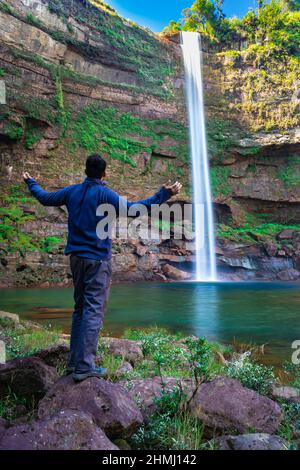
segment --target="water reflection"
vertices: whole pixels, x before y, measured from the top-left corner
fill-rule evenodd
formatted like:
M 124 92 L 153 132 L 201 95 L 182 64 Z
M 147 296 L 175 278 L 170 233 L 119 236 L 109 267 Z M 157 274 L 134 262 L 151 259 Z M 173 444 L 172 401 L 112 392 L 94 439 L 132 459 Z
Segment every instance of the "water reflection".
M 111 290 L 110 299 L 104 325 L 106 331 L 113 335 L 119 335 L 129 328 L 143 328 L 154 326 L 164 327 L 174 332 L 180 332 L 226 343 L 236 340 L 240 342 L 266 345 L 266 360 L 277 363 L 292 357 L 291 345 L 293 341 L 300 340 L 300 328 L 299 313 L 300 293 L 299 286 L 280 284 L 248 283 L 218 283 L 212 284 L 188 282 L 171 284 L 142 284 L 114 285 Z M 8 289 L 0 291 L 0 309 L 20 314 L 25 318 L 39 321 L 45 324 L 57 325 L 65 332 L 69 332 L 73 301 L 71 289 Z

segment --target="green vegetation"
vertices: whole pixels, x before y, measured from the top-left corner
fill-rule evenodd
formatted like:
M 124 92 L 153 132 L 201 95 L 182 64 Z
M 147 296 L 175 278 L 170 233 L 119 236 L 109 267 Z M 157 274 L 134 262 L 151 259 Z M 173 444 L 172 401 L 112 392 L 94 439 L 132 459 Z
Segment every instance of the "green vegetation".
M 148 423 L 140 428 L 132 438 L 130 442 L 133 448 L 139 450 L 194 450 L 201 449 L 203 442 L 203 433 L 204 427 L 201 422 L 184 411 L 180 411 L 183 402 L 186 398 L 180 387 L 174 387 L 173 391 L 163 391 L 160 397 L 155 400 L 156 409 Z
M 51 253 L 64 243 L 64 239 L 56 237 L 49 237 L 41 238 L 25 232 L 24 225 L 28 222 L 35 220 L 33 205 L 36 201 L 29 196 L 24 185 L 10 185 L 7 195 L 6 193 L 1 194 L 2 206 L 0 209 L 0 239 L 1 249 L 5 252 L 18 252 L 24 256 L 26 252 L 35 251 L 39 251 Z
M 85 84 L 89 86 L 95 86 L 100 85 L 138 93 L 145 93 L 145 88 L 141 85 L 121 83 L 115 83 L 104 80 L 97 76 L 77 72 L 71 69 L 66 66 L 58 65 L 48 62 L 41 57 L 28 51 L 14 50 L 12 52 L 14 57 L 23 59 L 43 68 L 48 71 L 52 79 L 56 82 L 58 76 L 62 82 L 65 80 L 71 81 L 77 83 Z M 157 95 L 160 96 L 160 92 L 158 89 Z
M 224 119 L 215 115 L 214 117 L 210 117 L 207 121 L 207 136 L 209 153 L 214 163 L 221 163 L 227 150 L 231 148 L 235 144 L 237 140 L 237 133 L 236 124 L 228 119 Z
M 241 366 L 237 366 L 233 364 L 226 368 L 226 373 L 231 377 L 237 379 L 246 387 L 254 390 L 263 395 L 269 395 L 273 386 L 275 382 L 275 375 L 273 369 L 269 367 L 251 362 L 247 359 Z
M 124 338 L 141 342 L 144 360 L 135 365 L 134 371 L 124 374 L 124 379 L 130 380 L 136 378 L 146 378 L 155 375 L 160 376 L 163 385 L 165 377 L 192 378 L 199 384 L 220 375 L 227 375 L 240 381 L 244 386 L 264 395 L 270 396 L 271 388 L 277 381 L 274 369 L 254 361 L 246 351 L 253 351 L 253 355 L 259 348 L 245 344 L 242 348 L 238 345 L 228 346 L 208 343 L 205 339 L 186 338 L 179 334 L 172 334 L 162 329 L 154 328 L 145 330 L 129 330 L 124 333 Z M 164 386 L 162 393 L 155 401 L 156 408 L 145 425 L 140 428 L 130 441 L 130 445 L 135 449 L 202 449 L 206 448 L 204 429 L 201 421 L 193 419 L 187 410 L 188 398 L 179 383 L 170 390 L 166 390 Z M 298 448 L 295 432 L 300 430 L 300 409 L 299 405 L 287 403 L 281 400 L 280 404 L 284 411 L 284 419 L 280 429 L 280 435 L 289 441 L 291 448 Z M 104 363 L 109 364 L 109 355 L 100 343 L 100 350 L 104 357 Z M 220 364 L 217 359 L 220 354 L 229 359 L 227 365 Z M 246 360 L 239 361 L 240 354 L 244 355 Z M 117 366 L 121 364 L 114 358 L 112 362 Z M 289 383 L 294 386 L 300 386 L 293 382 Z M 296 372 L 300 375 L 298 366 Z
M 298 365 L 288 362 L 284 364 L 284 371 L 287 376 L 289 379 L 289 381 L 290 385 L 298 389 L 300 389 L 300 369 L 299 365 Z
M 127 330 L 123 336 L 127 339 L 140 341 L 144 357 L 135 366 L 132 372 L 127 372 L 121 377 L 116 375 L 116 370 L 125 362 L 123 357 L 110 354 L 104 342 L 99 341 L 99 351 L 104 365 L 109 368 L 109 380 L 114 381 L 126 379 L 129 390 L 131 385 L 131 379 L 140 378 L 160 377 L 162 388 L 161 394 L 154 399 L 154 407 L 147 420 L 130 439 L 129 443 L 132 449 L 157 450 L 194 450 L 212 448 L 202 421 L 190 415 L 189 406 L 190 398 L 179 379 L 170 389 L 163 377 L 192 378 L 197 386 L 220 375 L 227 375 L 241 381 L 243 385 L 265 395 L 269 395 L 271 386 L 277 381 L 273 369 L 250 360 L 249 354 L 242 354 L 242 348 L 209 343 L 204 339 L 174 334 L 162 329 L 154 328 L 145 330 Z M 0 339 L 5 341 L 9 358 L 33 355 L 39 350 L 57 344 L 60 338 L 60 331 L 54 331 L 24 322 L 16 326 L 11 319 L 1 319 L 0 324 Z M 35 417 L 37 404 L 27 402 L 10 391 L 0 399 L 0 416 L 12 421 L 20 417 L 30 420 Z M 280 428 L 280 435 L 289 441 L 291 449 L 299 447 L 298 438 L 300 427 L 300 405 L 278 400 L 285 415 Z M 57 368 L 58 374 L 63 374 L 66 363 L 58 363 Z M 140 406 L 138 395 L 135 402 Z M 239 360 L 244 356 L 246 360 Z
M 228 102 L 228 106 L 234 116 L 240 115 L 240 119 L 249 126 L 252 131 L 256 132 L 260 130 L 271 131 L 277 128 L 286 130 L 299 126 L 298 101 L 292 98 L 298 91 L 297 85 L 299 77 L 300 57 L 300 6 L 298 0 L 292 1 L 281 0 L 259 1 L 257 10 L 249 10 L 243 19 L 233 18 L 227 19 L 222 10 L 223 0 L 196 0 L 191 7 L 183 11 L 183 19 L 177 23 L 173 21 L 165 31 L 168 35 L 179 30 L 190 31 L 199 31 L 209 44 L 217 50 L 222 61 L 221 71 L 223 87 L 222 92 Z
M 42 348 L 46 348 L 58 342 L 61 333 L 57 330 L 51 330 L 47 328 L 43 328 L 38 326 L 33 329 L 30 323 L 21 322 L 21 327 L 15 324 L 8 319 L 0 319 L 0 337 L 5 338 L 6 348 L 8 359 L 13 359 L 20 356 L 24 357 L 33 355 Z
M 31 149 L 34 145 L 35 144 L 40 141 L 43 136 L 43 132 L 42 129 L 33 124 L 29 119 L 26 123 L 26 127 L 25 138 L 24 144 L 27 149 Z
M 5 73 L 6 73 L 4 69 L 2 68 L 0 68 L 0 78 L 4 77 Z
M 61 246 L 63 240 L 61 238 L 50 236 L 49 236 L 42 238 L 40 241 L 40 250 L 45 252 L 48 253 L 52 253 L 60 246 Z
M 33 417 L 35 412 L 34 408 L 35 406 L 34 401 L 29 402 L 23 397 L 19 397 L 11 392 L 10 394 L 0 399 L 0 417 L 5 419 L 9 421 L 12 421 L 22 417 L 26 413 L 29 421 Z
M 22 138 L 23 134 L 23 129 L 19 123 L 15 122 L 12 120 L 7 120 L 9 121 L 5 124 L 3 129 L 2 130 L 2 134 L 6 135 L 9 139 L 14 140 L 19 140 Z M 1 120 L 1 116 L 0 118 Z
M 120 113 L 116 108 L 93 105 L 84 108 L 76 115 L 70 121 L 68 129 L 66 133 L 66 144 L 68 149 L 75 153 L 82 149 L 89 153 L 98 151 L 102 151 L 106 155 L 123 163 L 135 167 L 136 163 L 133 158 L 142 151 L 151 153 L 155 148 L 157 144 L 167 136 L 174 137 L 183 143 L 178 146 L 178 157 L 183 160 L 187 159 L 188 153 L 186 145 L 186 128 L 180 124 L 165 120 L 156 120 L 142 119 L 130 113 Z
M 10 340 L 12 340 L 11 345 L 8 345 L 8 357 L 12 359 L 16 357 L 23 356 L 29 356 L 34 355 L 34 353 L 40 350 L 48 347 L 58 342 L 59 338 L 59 332 L 58 332 L 45 329 L 41 330 L 34 330 L 26 333 L 20 334 L 16 334 L 16 332 L 8 333 L 7 335 Z
M 284 183 L 287 188 L 299 185 L 300 183 L 300 157 L 296 155 L 292 155 L 287 157 L 287 160 L 285 166 L 280 168 L 278 171 L 278 176 Z
M 179 23 L 173 22 L 169 27 L 165 29 L 165 33 L 171 33 L 180 29 L 184 31 L 197 31 L 208 38 L 213 42 L 221 43 L 223 47 L 234 42 L 246 41 L 250 44 L 267 44 L 276 48 L 278 52 L 282 52 L 299 57 L 300 49 L 300 29 L 299 25 L 300 11 L 300 5 L 298 0 L 289 2 L 284 0 L 259 1 L 256 10 L 250 9 L 242 19 L 233 18 L 227 19 L 222 11 L 223 0 L 196 0 L 191 7 L 184 10 L 182 19 Z
M 300 225 L 284 225 L 273 223 L 265 223 L 258 225 L 254 225 L 256 224 L 250 221 L 238 227 L 234 227 L 222 224 L 219 224 L 218 229 L 218 237 L 228 239 L 236 242 L 249 243 L 255 243 L 262 242 L 270 240 L 274 241 L 277 234 L 286 229 L 292 229 L 290 230 L 300 231 Z
M 4 12 L 5 13 L 12 14 L 14 10 L 12 8 L 10 5 L 3 1 L 3 2 L 0 3 L 0 11 Z
M 4 194 L 2 196 L 3 205 L 0 209 L 0 242 L 3 250 L 15 252 L 18 251 L 22 253 L 28 251 L 32 251 L 34 247 L 31 236 L 23 232 L 22 228 L 23 224 L 34 219 L 33 215 L 24 213 L 24 211 L 20 208 L 20 204 L 30 203 L 32 199 L 27 197 L 19 185 L 12 185 L 8 195 Z
M 298 450 L 300 447 L 300 440 L 299 436 L 300 432 L 300 404 L 296 403 L 290 403 L 282 401 L 279 403 L 284 413 L 284 417 L 283 421 L 280 426 L 279 435 L 290 443 L 291 450 Z
M 229 178 L 231 173 L 231 169 L 229 168 L 217 166 L 218 167 L 212 167 L 211 170 L 211 181 L 212 191 L 215 198 L 216 198 L 223 196 L 229 196 L 232 190 L 229 180 Z
M 26 21 L 32 25 L 37 27 L 41 27 L 42 26 L 42 22 L 35 16 L 30 12 L 26 15 Z
M 75 48 L 92 61 L 100 57 L 103 62 L 103 52 L 102 47 L 92 45 L 88 42 L 80 41 L 74 37 L 74 29 L 69 23 L 70 15 L 79 23 L 92 27 L 95 36 L 99 36 L 100 42 L 104 43 L 104 47 L 108 52 L 113 48 L 114 65 L 130 73 L 135 73 L 137 81 L 137 87 L 141 88 L 154 95 L 166 98 L 172 96 L 172 89 L 168 79 L 174 74 L 176 65 L 171 60 L 167 50 L 161 41 L 157 39 L 153 33 L 136 25 L 132 22 L 125 20 L 116 14 L 115 10 L 101 2 L 90 1 L 90 5 L 85 5 L 81 2 L 50 0 L 48 4 L 49 10 L 59 16 L 67 27 L 67 31 L 52 30 L 30 12 L 24 18 L 17 12 L 2 7 L 3 10 L 28 23 L 44 31 L 57 41 Z M 108 63 L 111 64 L 111 58 L 107 58 Z

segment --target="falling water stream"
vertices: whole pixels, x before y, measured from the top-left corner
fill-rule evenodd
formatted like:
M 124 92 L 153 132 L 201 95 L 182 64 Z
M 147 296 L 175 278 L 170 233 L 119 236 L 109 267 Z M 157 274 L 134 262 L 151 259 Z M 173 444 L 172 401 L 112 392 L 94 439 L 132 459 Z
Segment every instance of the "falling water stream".
M 215 241 L 212 200 L 210 180 L 209 161 L 207 146 L 206 130 L 204 108 L 203 78 L 202 71 L 202 58 L 201 37 L 198 33 L 182 32 L 182 47 L 184 60 L 185 72 L 186 91 L 190 134 L 190 145 L 192 161 L 193 183 L 193 195 L 195 226 L 196 254 L 196 281 L 216 281 L 216 266 Z

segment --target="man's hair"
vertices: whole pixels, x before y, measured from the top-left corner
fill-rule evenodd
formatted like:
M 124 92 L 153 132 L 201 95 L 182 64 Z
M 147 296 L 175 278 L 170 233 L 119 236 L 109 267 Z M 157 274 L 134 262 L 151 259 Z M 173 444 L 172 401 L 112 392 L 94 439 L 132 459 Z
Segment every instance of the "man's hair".
M 88 157 L 86 161 L 86 168 L 85 172 L 88 177 L 93 178 L 97 178 L 101 179 L 105 171 L 107 164 L 105 160 L 99 155 L 97 154 L 93 154 Z

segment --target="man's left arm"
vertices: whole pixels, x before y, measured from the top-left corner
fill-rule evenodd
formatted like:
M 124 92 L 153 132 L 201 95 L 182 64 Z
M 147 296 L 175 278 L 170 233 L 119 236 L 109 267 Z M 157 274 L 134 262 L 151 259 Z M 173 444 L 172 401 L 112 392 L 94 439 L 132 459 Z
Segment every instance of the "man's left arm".
M 23 176 L 24 180 L 28 187 L 31 193 L 42 205 L 47 206 L 54 206 L 58 207 L 66 205 L 67 199 L 67 195 L 69 187 L 64 188 L 53 192 L 47 192 L 37 183 L 35 179 L 31 177 L 28 173 L 24 173 Z
M 170 199 L 172 197 L 179 194 L 181 190 L 182 186 L 182 184 L 178 182 L 174 184 L 169 183 L 165 185 L 155 194 L 151 197 L 144 200 L 142 200 L 135 202 L 129 202 L 127 203 L 128 207 L 129 208 L 135 205 L 143 205 L 149 210 L 150 210 L 152 205 L 160 205 L 164 203 Z

